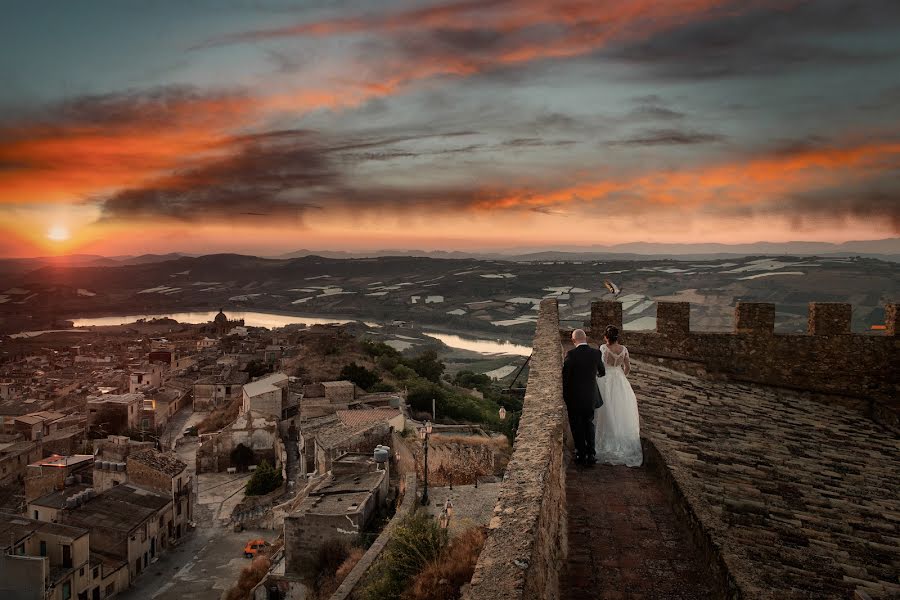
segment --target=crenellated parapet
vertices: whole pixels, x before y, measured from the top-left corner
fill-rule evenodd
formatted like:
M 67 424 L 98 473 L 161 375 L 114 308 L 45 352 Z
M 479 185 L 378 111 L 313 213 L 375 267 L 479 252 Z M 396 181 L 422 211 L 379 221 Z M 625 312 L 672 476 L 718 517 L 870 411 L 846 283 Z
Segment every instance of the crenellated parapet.
M 633 355 L 654 358 L 696 371 L 720 374 L 739 380 L 856 398 L 867 404 L 872 417 L 895 430 L 900 430 L 900 382 L 900 357 L 896 323 L 898 303 L 885 305 L 885 335 L 864 335 L 851 332 L 852 305 L 843 303 L 810 303 L 807 334 L 775 334 L 775 308 L 774 304 L 739 302 L 735 308 L 733 332 L 698 332 L 690 330 L 690 304 L 682 302 L 657 302 L 657 326 L 655 331 L 623 331 L 620 338 Z M 622 306 L 620 302 L 598 301 L 592 303 L 591 322 L 591 337 L 599 342 L 607 325 L 612 324 L 622 329 Z
M 808 325 L 808 331 L 810 335 L 851 335 L 852 306 L 847 303 L 818 303 L 814 302 L 809 304 Z

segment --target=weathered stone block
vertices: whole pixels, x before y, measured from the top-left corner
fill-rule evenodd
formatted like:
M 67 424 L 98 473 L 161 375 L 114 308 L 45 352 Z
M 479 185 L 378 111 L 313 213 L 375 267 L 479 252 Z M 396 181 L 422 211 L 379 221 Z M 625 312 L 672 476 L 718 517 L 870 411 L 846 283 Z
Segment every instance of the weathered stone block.
M 596 340 L 602 340 L 603 333 L 608 325 L 613 325 L 622 331 L 623 314 L 621 302 L 613 301 L 594 301 L 591 305 L 591 337 Z
M 836 335 L 849 334 L 852 314 L 852 306 L 847 303 L 823 303 L 813 302 L 809 304 L 808 331 L 809 335 Z
M 688 334 L 690 331 L 690 303 L 686 302 L 657 302 L 657 333 L 668 334 Z
M 774 333 L 775 314 L 775 308 L 774 304 L 768 303 L 757 303 L 739 302 L 735 309 L 735 333 L 756 334 L 770 334 Z
M 886 336 L 896 336 L 896 330 L 898 309 L 899 305 L 896 303 L 890 303 L 885 306 L 885 318 Z

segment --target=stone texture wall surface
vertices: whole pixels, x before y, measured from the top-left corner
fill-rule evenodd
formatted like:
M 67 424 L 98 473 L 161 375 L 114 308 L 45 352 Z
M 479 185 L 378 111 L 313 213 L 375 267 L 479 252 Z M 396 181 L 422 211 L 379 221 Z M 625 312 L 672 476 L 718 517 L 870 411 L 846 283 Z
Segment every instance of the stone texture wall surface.
M 657 332 L 623 332 L 620 341 L 627 346 L 632 355 L 699 364 L 710 374 L 720 373 L 734 379 L 762 384 L 862 398 L 869 402 L 869 415 L 895 431 L 900 431 L 900 341 L 895 335 L 874 336 L 849 333 L 851 305 L 828 303 L 810 303 L 810 330 L 808 335 L 774 334 L 774 305 L 763 303 L 739 303 L 735 310 L 735 333 L 689 332 L 689 306 L 685 303 L 659 302 Z M 593 302 L 591 337 L 602 342 L 602 334 L 607 324 L 621 325 L 621 304 L 617 302 Z M 886 307 L 886 327 L 889 332 L 895 331 L 896 305 L 892 304 Z M 565 339 L 569 332 L 561 332 Z
M 897 436 L 879 427 L 854 408 L 820 403 L 808 394 L 744 383 L 715 382 L 636 360 L 630 378 L 639 402 L 641 432 L 659 453 L 658 461 L 649 451 L 645 456 L 651 464 L 657 462 L 678 496 L 685 498 L 687 517 L 702 545 L 711 550 L 711 564 L 722 564 L 729 596 L 760 600 L 796 600 L 818 598 L 849 598 L 858 590 L 874 598 L 900 597 L 897 575 L 900 570 L 900 455 Z
M 461 597 L 465 600 L 487 600 L 528 599 L 555 600 L 559 598 L 559 569 L 566 556 L 567 547 L 565 502 L 565 479 L 563 454 L 566 425 L 566 413 L 562 397 L 562 357 L 559 333 L 559 315 L 556 300 L 542 300 L 536 326 L 530 370 L 523 410 L 512 457 L 508 465 L 491 525 L 492 530 L 480 555 L 471 581 Z

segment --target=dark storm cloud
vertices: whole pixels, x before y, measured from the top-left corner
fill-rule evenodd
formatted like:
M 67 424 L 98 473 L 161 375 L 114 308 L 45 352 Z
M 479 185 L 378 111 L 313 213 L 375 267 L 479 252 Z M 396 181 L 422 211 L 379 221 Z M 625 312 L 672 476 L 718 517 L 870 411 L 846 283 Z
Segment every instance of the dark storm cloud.
M 790 6 L 770 8 L 707 20 L 697 20 L 643 39 L 628 41 L 602 53 L 603 57 L 620 59 L 650 67 L 659 77 L 694 79 L 748 76 L 777 73 L 803 67 L 864 64 L 896 59 L 900 54 L 900 47 L 895 43 L 886 48 L 873 41 L 851 43 L 837 37 L 862 32 L 867 38 L 876 34 L 897 35 L 900 31 L 900 4 L 894 0 L 874 0 L 863 2 L 852 0 L 817 0 L 796 3 Z
M 807 218 L 846 218 L 851 217 L 892 223 L 894 233 L 900 233 L 900 176 L 894 175 L 860 183 L 843 186 L 839 189 L 830 189 L 806 192 L 786 198 L 784 202 L 764 207 L 765 212 L 789 217 L 795 222 Z
M 384 136 L 373 135 L 334 139 L 310 130 L 292 129 L 235 137 L 221 144 L 227 155 L 161 178 L 145 186 L 126 189 L 104 198 L 98 198 L 104 220 L 119 220 L 133 218 L 159 218 L 189 221 L 230 221 L 244 216 L 293 217 L 300 219 L 308 210 L 339 206 L 366 208 L 425 208 L 439 210 L 469 205 L 481 198 L 480 186 L 410 186 L 361 185 L 353 180 L 353 167 L 360 162 L 471 152 L 481 149 L 481 144 L 433 150 L 401 150 L 405 142 L 421 142 L 438 138 L 459 138 L 472 135 L 471 131 L 423 132 Z
M 708 206 L 702 211 L 709 215 L 741 218 L 764 217 L 780 217 L 798 229 L 807 221 L 840 221 L 850 218 L 870 220 L 874 222 L 890 223 L 895 233 L 900 233 L 900 175 L 894 174 L 900 171 L 900 163 L 893 173 L 875 172 L 870 177 L 833 187 L 817 188 L 786 194 L 777 198 L 761 198 L 759 202 L 752 203 Z
M 211 90 L 185 85 L 170 85 L 100 94 L 80 95 L 51 104 L 24 108 L 0 118 L 0 138 L 31 126 L 60 127 L 169 127 L 176 126 L 189 119 L 207 119 L 210 111 L 237 110 L 249 100 L 245 93 L 237 89 L 225 90 Z M 4 122 L 11 129 L 3 130 Z
M 685 131 L 674 129 L 650 130 L 626 139 L 616 140 L 607 143 L 612 145 L 635 146 L 680 145 L 687 145 L 700 144 L 725 141 L 726 137 L 717 134 L 693 131 Z
M 341 177 L 332 163 L 308 133 L 299 133 L 273 143 L 239 142 L 231 155 L 160 179 L 144 187 L 123 190 L 101 201 L 103 219 L 144 217 L 218 221 L 243 213 L 276 213 L 280 215 L 301 215 L 305 211 L 315 207 L 316 190 L 335 187 Z

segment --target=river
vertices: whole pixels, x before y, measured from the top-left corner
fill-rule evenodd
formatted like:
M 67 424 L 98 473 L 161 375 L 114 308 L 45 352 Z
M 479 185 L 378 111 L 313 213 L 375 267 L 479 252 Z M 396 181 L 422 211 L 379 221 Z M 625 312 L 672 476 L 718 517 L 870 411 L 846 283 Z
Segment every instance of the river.
M 532 348 L 503 340 L 492 340 L 431 331 L 421 331 L 423 335 L 437 339 L 450 347 L 486 354 L 503 354 L 523 356 L 530 356 Z M 229 318 L 233 320 L 243 319 L 246 326 L 255 327 L 277 328 L 292 324 L 304 323 L 308 325 L 327 324 L 344 324 L 356 321 L 355 319 L 343 319 L 317 316 L 285 315 L 251 311 L 245 312 L 228 312 Z M 183 323 L 198 324 L 212 321 L 218 311 L 192 311 L 177 313 L 149 315 L 135 315 L 83 318 L 72 319 L 76 328 L 82 328 L 94 326 L 116 326 L 134 322 L 139 319 L 170 318 Z M 375 327 L 382 327 L 379 323 L 363 321 L 364 324 Z M 39 332 L 26 332 L 32 334 Z

